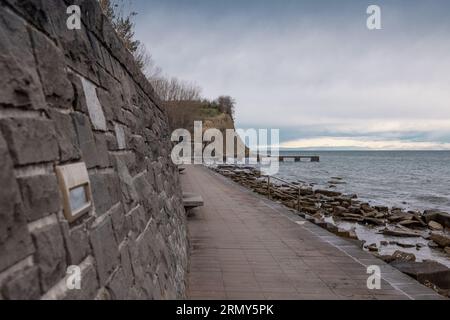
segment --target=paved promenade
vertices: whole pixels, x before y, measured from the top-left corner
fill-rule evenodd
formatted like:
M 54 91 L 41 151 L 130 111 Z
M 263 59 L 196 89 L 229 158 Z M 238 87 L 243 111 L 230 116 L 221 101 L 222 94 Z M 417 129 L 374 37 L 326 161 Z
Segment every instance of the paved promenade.
M 191 250 L 190 255 L 190 268 L 188 284 L 188 299 L 440 299 L 439 295 L 347 241 L 336 236 L 304 220 L 283 207 L 255 194 L 231 181 L 202 166 L 188 166 L 182 177 L 183 191 L 199 193 L 205 201 L 205 207 L 196 209 L 188 224 Z M 368 265 L 377 265 L 381 267 L 383 279 L 380 290 L 368 290 L 366 283 L 368 277 L 366 271 Z

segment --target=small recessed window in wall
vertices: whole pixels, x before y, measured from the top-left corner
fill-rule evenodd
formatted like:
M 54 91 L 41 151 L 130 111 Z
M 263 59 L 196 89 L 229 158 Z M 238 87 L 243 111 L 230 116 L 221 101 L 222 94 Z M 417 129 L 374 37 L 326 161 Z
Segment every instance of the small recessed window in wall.
M 64 215 L 69 222 L 73 222 L 88 212 L 92 207 L 92 201 L 89 177 L 85 163 L 84 162 L 63 166 L 56 167 L 59 183 L 64 202 Z

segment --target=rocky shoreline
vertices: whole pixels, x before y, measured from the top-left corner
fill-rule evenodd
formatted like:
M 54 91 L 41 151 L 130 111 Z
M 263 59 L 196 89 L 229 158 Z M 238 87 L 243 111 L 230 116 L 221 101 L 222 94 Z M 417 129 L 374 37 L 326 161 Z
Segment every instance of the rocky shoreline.
M 267 177 L 262 176 L 258 169 L 251 167 L 244 167 L 229 165 L 221 165 L 213 168 L 218 173 L 264 196 L 269 196 L 269 189 L 271 199 L 283 204 L 307 220 L 339 236 L 350 240 L 398 269 L 445 296 L 450 296 L 450 270 L 448 266 L 450 262 L 450 214 L 436 210 L 414 211 L 406 211 L 401 208 L 390 208 L 386 206 L 372 206 L 368 203 L 359 200 L 357 194 L 348 195 L 335 191 L 314 188 L 302 181 L 293 181 L 285 183 L 272 179 L 268 188 Z M 432 250 L 442 256 L 446 263 L 440 263 L 431 258 L 417 261 L 416 255 L 424 250 Z M 345 183 L 341 177 L 332 177 L 330 181 L 332 185 Z M 390 247 L 394 252 L 390 254 L 383 254 L 384 248 Z M 362 229 L 372 236 L 365 237 L 363 232 L 357 232 Z M 370 241 L 380 234 L 378 241 Z

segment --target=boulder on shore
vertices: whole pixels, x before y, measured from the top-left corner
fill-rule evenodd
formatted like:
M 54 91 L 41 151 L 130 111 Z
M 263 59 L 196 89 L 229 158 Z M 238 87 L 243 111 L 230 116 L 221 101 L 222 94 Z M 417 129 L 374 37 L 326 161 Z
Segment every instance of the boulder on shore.
M 398 262 L 413 262 L 417 259 L 416 258 L 414 254 L 401 251 L 397 250 L 391 255 L 379 255 L 377 256 L 387 263 Z
M 342 193 L 328 190 L 324 190 L 318 189 L 314 191 L 316 195 L 317 194 L 320 194 L 331 197 L 336 197 L 342 195 Z
M 441 247 L 445 248 L 450 246 L 450 236 L 445 234 L 433 233 L 432 233 L 430 237 L 430 239 L 434 241 L 436 243 Z
M 431 221 L 428 223 L 428 227 L 433 230 L 437 231 L 441 231 L 443 230 L 443 226 L 439 223 L 435 221 Z
M 391 265 L 402 272 L 412 277 L 422 283 L 430 282 L 435 285 L 441 289 L 450 289 L 450 269 L 443 265 L 434 261 L 415 262 L 411 261 L 393 261 Z
M 450 228 L 450 214 L 436 210 L 426 210 L 423 215 L 423 216 L 425 220 L 427 224 L 428 222 L 433 221 L 437 222 L 443 226 L 447 228 Z

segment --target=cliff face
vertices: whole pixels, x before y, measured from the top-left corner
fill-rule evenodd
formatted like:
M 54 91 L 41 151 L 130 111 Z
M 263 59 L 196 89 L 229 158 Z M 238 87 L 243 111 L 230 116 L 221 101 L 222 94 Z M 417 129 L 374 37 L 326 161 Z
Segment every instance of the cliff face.
M 203 125 L 203 131 L 210 129 L 218 129 L 223 133 L 224 139 L 224 149 L 225 151 L 226 138 L 225 134 L 227 129 L 235 131 L 235 126 L 233 118 L 228 114 L 222 113 L 216 108 L 208 107 L 208 105 L 202 102 L 194 101 L 182 101 L 180 102 L 165 102 L 164 105 L 168 113 L 169 122 L 171 130 L 180 129 L 178 128 L 186 129 L 193 134 L 195 121 L 201 121 Z M 236 144 L 244 145 L 243 141 L 238 137 Z M 249 153 L 249 148 L 245 147 L 246 157 Z
M 62 0 L 34 1 L 1 0 L 0 6 L 0 157 L 0 299 L 92 299 L 97 298 L 138 299 L 183 298 L 187 263 L 186 223 L 177 168 L 171 162 L 170 130 L 166 113 L 155 96 L 152 88 L 101 12 L 97 0 L 67 1 Z M 57 170 L 74 164 L 86 169 L 85 201 L 92 200 L 88 210 L 72 222 L 67 216 L 65 193 L 70 191 L 57 174 Z M 80 30 L 69 30 L 66 26 L 68 5 L 80 5 L 82 25 Z M 66 270 L 80 270 L 80 290 L 72 290 L 66 283 Z M 72 182 L 81 179 L 79 171 L 70 178 Z

